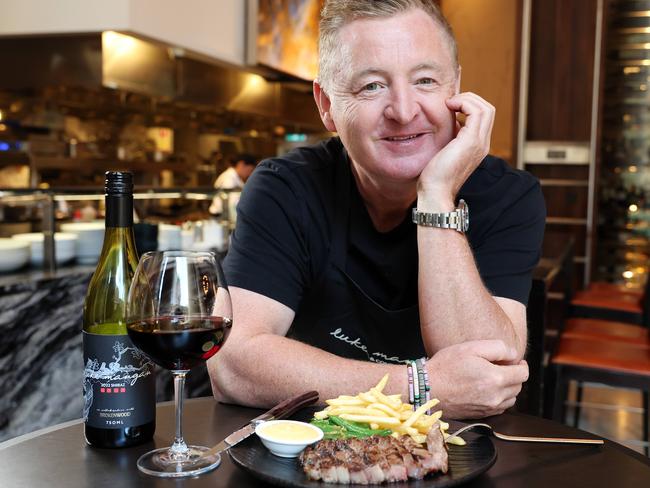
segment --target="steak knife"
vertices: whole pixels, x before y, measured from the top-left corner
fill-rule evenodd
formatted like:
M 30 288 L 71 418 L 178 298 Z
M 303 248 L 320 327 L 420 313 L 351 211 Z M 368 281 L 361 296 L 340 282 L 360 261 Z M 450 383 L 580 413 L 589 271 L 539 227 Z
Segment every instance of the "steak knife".
M 318 391 L 310 391 L 290 398 L 280 403 L 261 415 L 251 420 L 248 424 L 232 433 L 208 451 L 203 454 L 203 457 L 221 453 L 250 436 L 254 432 L 257 425 L 267 421 L 280 419 L 288 417 L 299 409 L 314 403 L 318 400 L 319 396 Z

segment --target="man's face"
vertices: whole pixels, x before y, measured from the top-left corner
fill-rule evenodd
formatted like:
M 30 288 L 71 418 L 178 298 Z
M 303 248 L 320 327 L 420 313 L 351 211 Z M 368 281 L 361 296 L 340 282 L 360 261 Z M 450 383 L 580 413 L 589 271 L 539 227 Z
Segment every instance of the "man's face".
M 339 61 L 342 67 L 327 94 L 331 102 L 330 113 L 333 129 L 337 131 L 357 168 L 379 182 L 415 181 L 434 155 L 454 137 L 455 115 L 445 106 L 445 100 L 458 91 L 458 77 L 444 31 L 422 10 L 413 10 L 390 18 L 355 20 L 338 31 L 342 55 Z

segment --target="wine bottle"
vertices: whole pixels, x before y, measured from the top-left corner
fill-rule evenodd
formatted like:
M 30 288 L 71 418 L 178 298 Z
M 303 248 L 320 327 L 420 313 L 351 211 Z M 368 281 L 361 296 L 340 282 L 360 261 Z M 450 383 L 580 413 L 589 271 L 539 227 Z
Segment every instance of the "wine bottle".
M 96 447 L 111 448 L 125 447 L 142 443 L 152 439 L 155 428 L 155 381 L 153 365 L 132 343 L 127 334 L 126 325 L 126 303 L 128 292 L 138 261 L 133 232 L 133 187 L 132 174 L 127 172 L 107 172 L 105 191 L 105 232 L 103 246 L 96 269 L 91 279 L 85 300 L 83 314 L 84 406 L 85 438 L 89 444 Z

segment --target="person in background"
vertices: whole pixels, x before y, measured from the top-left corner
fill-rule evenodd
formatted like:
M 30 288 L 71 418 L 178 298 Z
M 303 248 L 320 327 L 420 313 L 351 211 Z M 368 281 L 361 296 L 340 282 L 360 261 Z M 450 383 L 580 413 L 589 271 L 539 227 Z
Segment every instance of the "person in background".
M 231 165 L 218 176 L 214 184 L 215 189 L 231 190 L 234 189 L 241 189 L 252 173 L 257 164 L 257 159 L 253 156 L 249 154 L 239 154 L 233 158 Z M 221 214 L 223 210 L 221 197 L 215 196 L 209 209 L 209 212 L 214 215 Z
M 483 417 L 498 414 L 512 406 L 529 372 L 524 358 L 527 341 L 526 308 L 533 270 L 539 259 L 545 221 L 545 204 L 538 180 L 488 153 L 495 109 L 477 94 L 460 92 L 460 70 L 453 33 L 433 0 L 327 0 L 320 17 L 319 75 L 312 88 L 323 125 L 338 136 L 262 162 L 243 190 L 238 209 L 239 216 L 224 267 L 233 303 L 234 325 L 228 342 L 208 363 L 215 399 L 259 407 L 272 405 L 302 391 L 319 390 L 321 400 L 368 390 L 387 372 L 390 378 L 384 392 L 409 397 L 407 366 L 413 359 L 428 376 L 431 397 L 438 398 L 446 418 Z

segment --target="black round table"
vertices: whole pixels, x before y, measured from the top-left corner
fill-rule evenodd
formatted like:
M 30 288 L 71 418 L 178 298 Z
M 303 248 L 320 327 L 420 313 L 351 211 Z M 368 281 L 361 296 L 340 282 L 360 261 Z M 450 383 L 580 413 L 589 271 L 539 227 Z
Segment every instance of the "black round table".
M 116 450 L 102 450 L 88 447 L 84 441 L 82 420 L 70 422 L 22 436 L 0 444 L 0 486 L 10 488 L 63 487 L 67 488 L 206 487 L 252 487 L 269 486 L 234 465 L 228 454 L 222 455 L 222 465 L 214 471 L 196 478 L 175 480 L 153 478 L 139 472 L 136 466 L 137 457 L 150 449 L 169 445 L 173 436 L 173 403 L 160 403 L 157 408 L 157 429 L 153 442 L 132 448 Z M 496 463 L 484 474 L 464 486 L 473 488 L 502 487 L 646 487 L 650 486 L 650 459 L 614 442 L 607 441 L 604 446 L 589 446 L 506 442 L 493 439 L 498 455 Z M 187 442 L 212 446 L 262 412 L 255 409 L 219 404 L 211 398 L 200 398 L 186 401 L 184 411 L 184 435 Z M 518 435 L 568 437 L 593 437 L 587 433 L 537 417 L 513 413 L 508 413 L 486 420 L 499 432 Z M 413 486 L 426 487 L 426 482 L 417 482 Z

